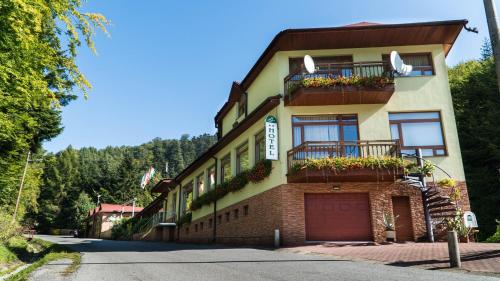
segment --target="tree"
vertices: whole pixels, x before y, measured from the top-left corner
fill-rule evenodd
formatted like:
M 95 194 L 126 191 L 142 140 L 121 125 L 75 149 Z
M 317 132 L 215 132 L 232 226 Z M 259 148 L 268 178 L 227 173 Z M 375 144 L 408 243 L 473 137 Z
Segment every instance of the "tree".
M 77 97 L 72 92 L 74 87 L 80 88 L 86 97 L 90 84 L 76 66 L 77 47 L 84 41 L 88 47 L 94 50 L 92 39 L 97 27 L 105 32 L 106 18 L 100 14 L 80 12 L 81 2 L 69 0 L 2 0 L 0 4 L 0 148 L 0 200 L 1 210 L 9 210 L 16 192 L 12 192 L 14 187 L 18 186 L 24 159 L 28 150 L 35 152 L 39 150 L 42 142 L 56 136 L 62 131 L 60 106 L 64 106 Z M 25 192 L 35 194 L 39 188 L 34 177 Z M 40 174 L 34 173 L 39 178 Z
M 500 187 L 500 128 L 498 124 L 500 117 L 500 100 L 495 73 L 495 66 L 490 46 L 486 43 L 482 51 L 482 59 L 461 63 L 449 70 L 449 77 L 463 159 L 470 199 L 473 211 L 477 214 L 480 226 L 479 238 L 484 239 L 495 232 L 495 219 L 500 218 L 500 195 L 498 191 Z
M 74 149 L 71 146 L 55 154 L 48 153 L 44 156 L 43 181 L 38 199 L 39 205 L 38 212 L 34 208 L 28 217 L 39 222 L 39 230 L 46 231 L 50 228 L 81 228 L 83 220 L 91 206 L 96 202 L 97 194 L 101 195 L 101 202 L 106 203 L 121 204 L 137 197 L 137 206 L 146 206 L 154 199 L 149 190 L 161 176 L 158 172 L 155 178 L 144 190 L 140 188 L 140 180 L 144 172 L 152 166 L 160 171 L 168 161 L 170 167 L 168 176 L 173 177 L 184 168 L 184 160 L 183 155 L 190 155 L 194 159 L 200 155 L 215 142 L 215 137 L 211 135 L 202 135 L 190 139 L 185 136 L 183 147 L 178 139 L 164 140 L 157 138 L 147 143 L 137 146 L 107 147 L 103 149 L 88 148 Z

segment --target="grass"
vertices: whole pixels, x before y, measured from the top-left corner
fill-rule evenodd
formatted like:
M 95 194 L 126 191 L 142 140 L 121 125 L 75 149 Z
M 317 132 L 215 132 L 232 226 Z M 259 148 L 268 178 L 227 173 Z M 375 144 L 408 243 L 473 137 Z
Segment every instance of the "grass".
M 7 274 L 13 271 L 21 265 L 22 265 L 22 262 L 18 260 L 17 256 L 13 253 L 9 249 L 8 247 L 2 244 L 0 244 L 0 276 Z
M 15 255 L 16 259 L 25 263 L 32 263 L 32 264 L 13 276 L 9 277 L 6 281 L 14 281 L 27 280 L 32 272 L 44 265 L 52 261 L 63 259 L 71 259 L 72 263 L 67 267 L 63 273 L 63 275 L 68 275 L 76 271 L 80 264 L 81 258 L 80 253 L 75 252 L 64 246 L 56 244 L 40 239 L 34 239 L 31 241 L 19 236 L 10 239 L 6 244 L 5 249 Z M 10 269 L 8 271 L 10 272 L 14 269 Z

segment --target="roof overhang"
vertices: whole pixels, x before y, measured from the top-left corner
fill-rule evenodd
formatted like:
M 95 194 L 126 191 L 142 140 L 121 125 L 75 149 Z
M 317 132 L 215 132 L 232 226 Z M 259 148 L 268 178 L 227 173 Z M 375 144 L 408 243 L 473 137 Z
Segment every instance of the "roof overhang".
M 244 92 L 241 86 L 238 82 L 233 82 L 229 96 L 228 100 L 219 111 L 216 115 L 214 119 L 215 119 L 215 123 L 218 124 L 221 119 L 227 114 L 235 103 L 239 101 L 241 96 Z
M 321 28 L 295 29 L 288 29 L 277 34 L 251 69 L 241 83 L 242 90 L 246 91 L 277 51 L 308 50 L 331 49 L 360 48 L 436 44 L 442 44 L 446 55 L 447 55 L 463 27 L 468 21 L 464 19 L 460 20 L 438 21 L 429 22 L 394 24 L 374 24 L 352 25 L 339 27 Z
M 165 178 L 160 181 L 151 189 L 151 193 L 160 193 L 167 192 L 169 188 L 175 184 L 174 180 L 169 178 Z
M 216 143 L 211 147 L 191 164 L 182 171 L 174 180 L 176 183 L 180 183 L 184 178 L 193 172 L 217 153 L 251 126 L 257 121 L 261 118 L 265 116 L 270 110 L 276 107 L 280 104 L 281 95 L 275 95 L 267 98 L 255 109 L 241 122 L 237 124 L 234 128 L 225 135 Z

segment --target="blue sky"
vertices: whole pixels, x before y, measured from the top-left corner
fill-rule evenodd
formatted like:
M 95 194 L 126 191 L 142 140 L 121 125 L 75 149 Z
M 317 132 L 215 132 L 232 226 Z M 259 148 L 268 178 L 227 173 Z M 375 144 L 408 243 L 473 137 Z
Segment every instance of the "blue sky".
M 110 145 L 138 145 L 156 137 L 167 138 L 178 138 L 185 133 L 192 135 L 215 132 L 213 117 L 226 100 L 232 81 L 240 81 L 275 35 L 283 29 L 294 28 L 337 26 L 363 21 L 391 23 L 469 18 L 470 26 L 478 27 L 479 35 L 463 31 L 446 60 L 450 66 L 462 61 L 479 57 L 481 44 L 488 34 L 482 1 L 448 0 L 392 1 L 381 0 L 333 1 L 314 0 L 300 1 L 233 1 L 184 1 L 90 0 L 83 7 L 84 11 L 101 12 L 111 20 L 110 38 L 100 34 L 96 37 L 97 56 L 84 48 L 79 52 L 78 65 L 93 85 L 87 101 L 81 97 L 63 109 L 64 132 L 53 140 L 44 144 L 45 149 L 56 152 L 70 145 L 78 148 L 86 146 L 103 147 Z

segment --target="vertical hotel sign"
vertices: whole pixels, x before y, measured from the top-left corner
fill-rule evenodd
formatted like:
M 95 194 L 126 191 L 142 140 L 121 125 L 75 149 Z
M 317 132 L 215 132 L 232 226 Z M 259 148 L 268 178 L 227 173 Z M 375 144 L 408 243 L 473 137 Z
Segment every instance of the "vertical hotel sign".
M 275 116 L 270 115 L 266 117 L 265 122 L 265 135 L 266 139 L 265 143 L 266 147 L 266 159 L 271 160 L 278 160 L 278 127 L 277 120 Z

